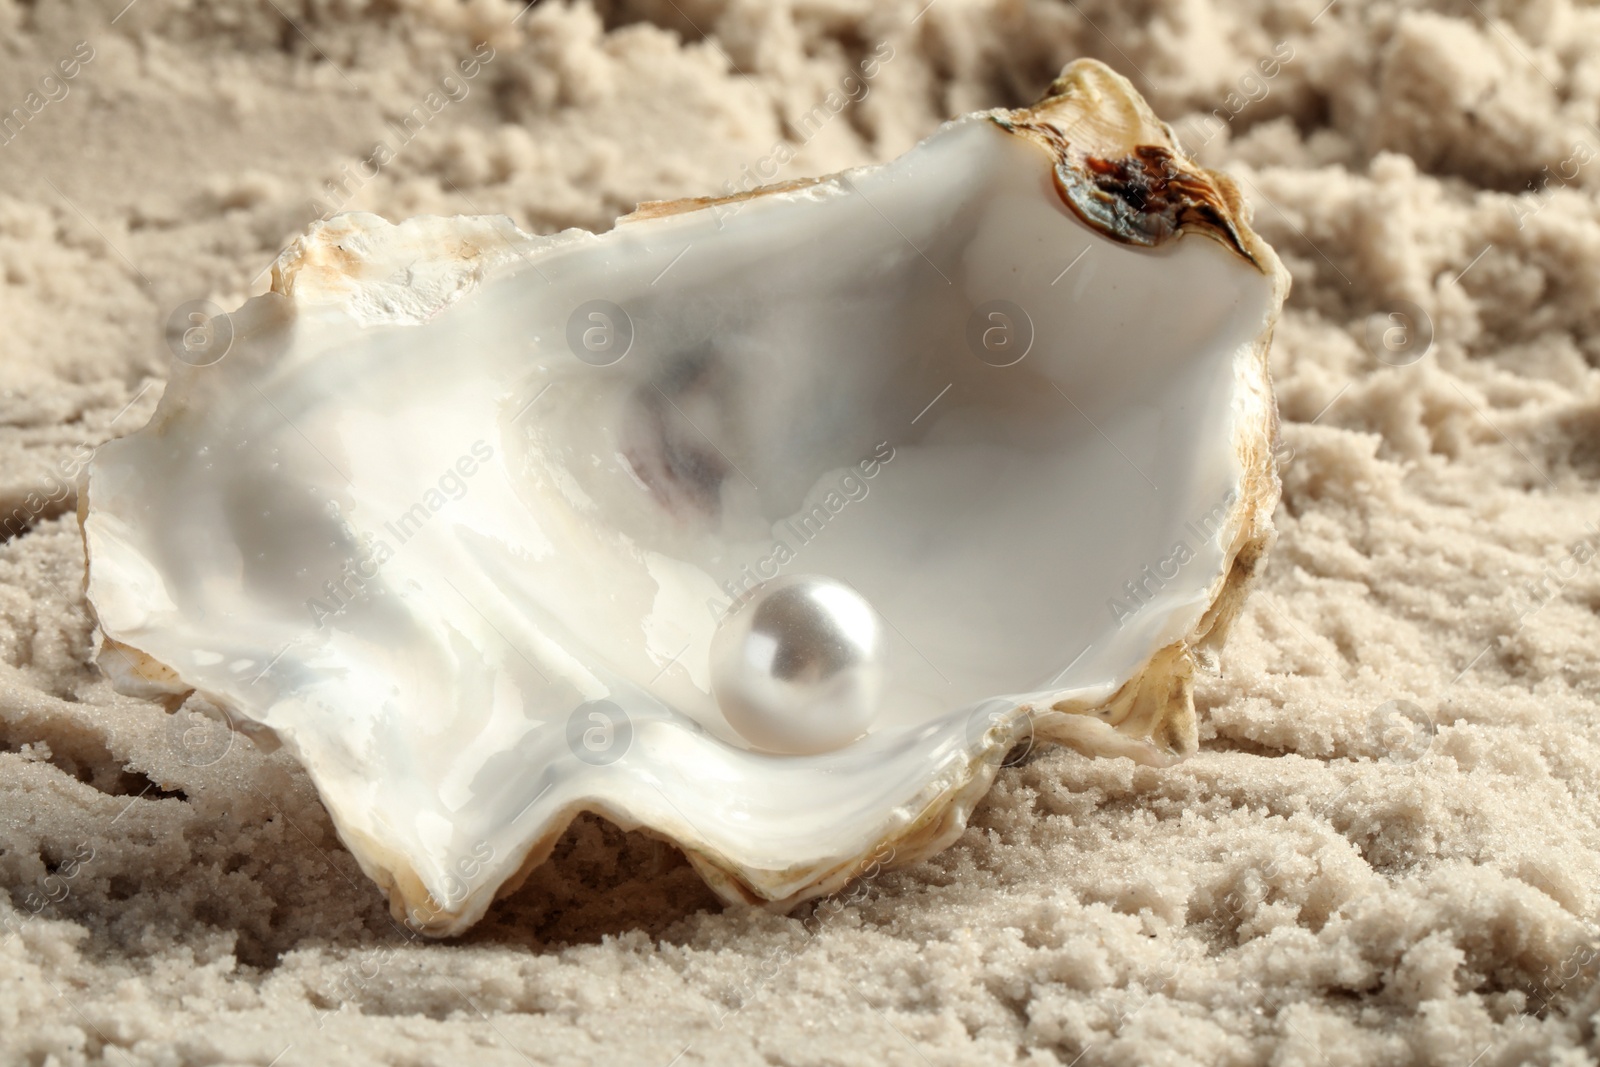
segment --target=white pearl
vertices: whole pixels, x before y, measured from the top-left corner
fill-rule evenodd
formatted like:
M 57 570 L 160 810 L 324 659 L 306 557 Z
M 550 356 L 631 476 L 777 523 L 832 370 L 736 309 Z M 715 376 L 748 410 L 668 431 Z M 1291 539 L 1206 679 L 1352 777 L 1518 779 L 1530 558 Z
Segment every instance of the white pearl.
M 721 625 L 712 643 L 712 687 L 726 720 L 744 738 L 759 749 L 782 754 L 815 754 L 838 749 L 866 733 L 878 711 L 884 676 L 882 634 L 877 615 L 869 603 L 847 585 L 824 577 L 799 575 L 780 578 L 761 586 L 746 605 Z

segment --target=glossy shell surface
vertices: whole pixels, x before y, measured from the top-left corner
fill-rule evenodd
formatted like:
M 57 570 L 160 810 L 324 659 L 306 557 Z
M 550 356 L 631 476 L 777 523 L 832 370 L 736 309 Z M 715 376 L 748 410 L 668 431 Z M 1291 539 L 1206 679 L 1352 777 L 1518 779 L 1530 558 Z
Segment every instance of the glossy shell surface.
M 909 863 L 952 842 L 1009 749 L 1024 737 L 1164 767 L 1196 747 L 1191 673 L 1218 648 L 1269 543 L 1277 487 L 1267 349 L 1288 281 L 1227 179 L 1191 164 L 1129 84 L 1098 63 L 1076 62 L 1033 108 L 966 115 L 890 164 L 726 199 L 646 205 L 605 234 L 526 235 L 506 219 L 336 217 L 311 229 L 275 265 L 271 291 L 233 312 L 227 356 L 203 366 L 178 366 L 150 425 L 99 450 L 81 500 L 91 603 L 104 635 L 100 666 L 126 691 L 151 695 L 192 691 L 275 733 L 304 763 L 346 844 L 406 921 L 434 935 L 460 933 L 539 862 L 581 810 L 672 839 L 722 897 L 783 907 L 839 888 L 873 862 Z M 716 634 L 774 579 L 801 574 L 849 587 L 877 616 L 882 671 L 864 722 L 797 753 L 722 712 L 712 680 Z

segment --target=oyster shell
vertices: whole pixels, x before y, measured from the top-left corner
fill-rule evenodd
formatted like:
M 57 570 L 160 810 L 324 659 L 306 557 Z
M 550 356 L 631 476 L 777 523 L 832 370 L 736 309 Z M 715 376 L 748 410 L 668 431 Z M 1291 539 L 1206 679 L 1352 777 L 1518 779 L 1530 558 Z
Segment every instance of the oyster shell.
M 1098 62 L 1078 61 L 1030 108 L 961 117 L 889 165 L 724 198 L 646 205 L 605 234 L 526 235 L 505 218 L 335 218 L 314 227 L 275 264 L 270 291 L 231 314 L 232 349 L 210 366 L 179 365 L 149 426 L 98 451 L 81 498 L 90 601 L 104 635 L 100 665 L 123 691 L 195 692 L 278 735 L 307 767 L 344 841 L 406 922 L 435 935 L 461 932 L 544 857 L 581 810 L 671 838 L 723 898 L 785 906 L 838 889 L 868 863 L 909 863 L 952 842 L 1009 749 L 1025 736 L 1164 767 L 1196 747 L 1190 679 L 1197 658 L 1219 645 L 1269 542 L 1277 487 L 1267 349 L 1288 276 L 1248 224 L 1233 184 L 1192 164 L 1130 85 Z M 818 574 L 858 591 L 882 621 L 882 682 L 867 732 L 830 750 L 794 756 L 756 749 L 721 714 L 711 685 L 713 638 L 775 576 Z

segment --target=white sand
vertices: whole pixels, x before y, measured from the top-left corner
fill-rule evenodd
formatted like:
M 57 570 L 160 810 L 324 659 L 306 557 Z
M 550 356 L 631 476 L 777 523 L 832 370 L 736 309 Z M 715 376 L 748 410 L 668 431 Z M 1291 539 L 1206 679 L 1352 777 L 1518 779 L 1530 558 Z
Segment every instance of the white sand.
M 0 1061 L 32 1064 L 639 1063 L 926 1064 L 1489 1064 L 1596 1062 L 1596 916 L 1600 905 L 1600 565 L 1600 208 L 1600 13 L 1565 0 L 1416 4 L 1313 0 L 935 1 L 795 0 L 646 0 L 538 6 L 513 27 L 517 2 L 392 2 L 178 0 L 82 2 L 0 1 L 0 109 L 41 105 L 0 154 L 0 512 L 31 526 L 0 549 Z M 1210 163 L 1235 172 L 1296 282 L 1274 361 L 1285 424 L 1283 531 L 1265 579 L 1230 641 L 1223 673 L 1202 682 L 1202 752 L 1173 772 L 1047 751 L 1004 773 L 961 842 L 933 861 L 879 878 L 862 903 L 786 919 L 720 908 L 672 848 L 586 819 L 524 888 L 460 943 L 414 943 L 396 934 L 292 760 L 238 740 L 205 767 L 185 763 L 181 732 L 206 720 L 114 694 L 91 666 L 71 480 L 87 448 L 144 422 L 168 362 L 160 323 L 183 300 L 241 301 L 282 244 L 321 210 L 510 214 L 531 230 L 604 226 L 639 200 L 722 191 L 762 168 L 787 178 L 895 156 L 951 113 L 1030 100 L 1066 60 L 1086 53 L 1127 72 Z M 421 103 L 485 39 L 494 54 L 403 147 L 383 123 Z M 1426 309 L 1435 341 L 1378 363 L 1365 338 L 1403 300 Z M 396 156 L 335 200 L 322 182 L 358 170 L 383 138 Z M 1385 731 L 1376 708 L 1409 700 L 1422 729 Z M 886 42 L 893 54 L 869 85 L 844 79 Z M 81 40 L 93 51 L 71 80 L 44 83 Z M 801 120 L 836 91 L 841 113 Z

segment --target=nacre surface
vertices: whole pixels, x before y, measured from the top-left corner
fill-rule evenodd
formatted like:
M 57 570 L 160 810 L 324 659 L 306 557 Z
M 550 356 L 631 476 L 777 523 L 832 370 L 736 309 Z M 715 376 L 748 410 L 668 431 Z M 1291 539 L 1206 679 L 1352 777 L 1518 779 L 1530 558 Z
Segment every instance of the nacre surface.
M 91 603 L 105 637 L 100 666 L 130 693 L 197 692 L 282 738 L 307 768 L 347 845 L 407 921 L 433 934 L 460 933 L 541 859 L 580 810 L 670 837 L 723 897 L 785 906 L 840 887 L 886 847 L 906 863 L 953 841 L 1011 744 L 1024 734 L 1163 767 L 1195 748 L 1191 672 L 1220 642 L 1271 539 L 1273 409 L 1265 352 L 1288 283 L 1275 255 L 1251 232 L 1232 183 L 1190 164 L 1130 85 L 1098 63 L 1079 61 L 1031 108 L 958 118 L 893 163 L 728 199 L 647 205 L 606 234 L 527 235 L 501 217 L 384 219 L 351 213 L 317 225 L 275 265 L 271 290 L 232 313 L 229 351 L 203 366 L 179 365 L 150 425 L 99 450 L 81 499 Z M 768 732 L 718 702 L 716 636 L 777 578 L 803 574 L 848 586 L 877 618 L 870 707 L 836 709 L 864 724 L 818 739 L 779 729 L 805 702 L 758 701 Z

